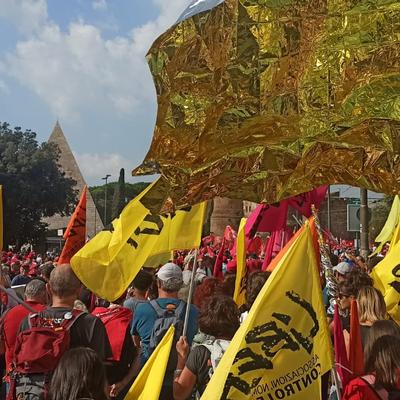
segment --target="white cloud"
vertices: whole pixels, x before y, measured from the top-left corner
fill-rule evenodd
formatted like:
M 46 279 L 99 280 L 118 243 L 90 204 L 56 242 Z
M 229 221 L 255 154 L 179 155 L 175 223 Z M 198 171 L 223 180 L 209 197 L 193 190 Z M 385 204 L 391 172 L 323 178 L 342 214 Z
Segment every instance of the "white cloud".
M 20 32 L 27 35 L 40 30 L 47 19 L 47 5 L 46 0 L 0 0 L 0 18 L 4 18 L 10 20 Z
M 6 83 L 2 80 L 0 80 L 0 93 L 7 94 L 11 93 L 10 92 L 10 90 Z
M 94 0 L 92 3 L 92 8 L 95 10 L 103 11 L 107 10 L 107 4 L 106 0 Z
M 48 19 L 45 0 L 0 0 L 0 11 L 2 4 L 14 4 L 13 15 L 19 10 L 30 10 L 32 17 L 32 27 L 30 37 L 23 41 L 18 42 L 14 51 L 6 55 L 0 62 L 0 72 L 12 77 L 37 94 L 48 106 L 56 116 L 77 121 L 90 110 L 104 113 L 127 115 L 133 114 L 139 105 L 154 101 L 154 92 L 152 80 L 145 61 L 145 55 L 153 40 L 175 22 L 190 0 L 152 0 L 161 9 L 157 19 L 133 30 L 129 36 L 104 39 L 99 28 L 81 21 L 72 22 L 66 32 L 61 31 L 58 25 Z M 14 16 L 7 15 L 12 21 Z
M 86 153 L 82 154 L 78 153 L 73 153 L 86 182 L 90 185 L 99 185 L 103 184 L 101 178 L 110 173 L 111 176 L 109 181 L 117 181 L 119 177 L 120 168 L 125 168 L 126 175 L 129 175 L 132 164 L 132 162 L 117 154 L 113 153 L 109 154 Z

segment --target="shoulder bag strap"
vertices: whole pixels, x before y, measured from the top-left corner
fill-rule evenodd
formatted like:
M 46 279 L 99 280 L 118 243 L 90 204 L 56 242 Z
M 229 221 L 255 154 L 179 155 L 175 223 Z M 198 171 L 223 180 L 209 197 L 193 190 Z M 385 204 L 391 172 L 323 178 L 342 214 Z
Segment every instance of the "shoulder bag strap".
M 153 308 L 157 314 L 158 318 L 163 318 L 166 310 L 160 307 L 160 306 L 156 300 L 151 300 L 149 303 Z
M 77 320 L 84 315 L 87 314 L 87 313 L 83 311 L 73 309 L 75 310 L 72 311 L 73 317 L 69 322 L 68 320 L 68 322 L 65 328 L 65 329 L 70 330 Z
M 359 378 L 368 385 L 373 391 L 379 399 L 380 400 L 388 400 L 389 394 L 386 389 L 377 389 L 372 382 L 373 380 L 374 382 L 374 377 L 371 375 L 366 375 Z
M 187 303 L 185 301 L 181 300 L 179 305 L 176 307 L 175 311 L 176 315 L 180 318 L 184 317 L 184 316 L 186 309 Z

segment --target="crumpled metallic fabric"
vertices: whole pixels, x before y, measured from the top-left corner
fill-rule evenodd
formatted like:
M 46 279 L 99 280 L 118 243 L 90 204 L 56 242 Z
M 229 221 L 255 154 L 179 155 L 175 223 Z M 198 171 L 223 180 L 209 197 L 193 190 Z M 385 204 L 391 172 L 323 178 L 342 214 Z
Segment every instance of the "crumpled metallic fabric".
M 218 196 L 270 203 L 311 190 L 319 185 L 344 183 L 391 194 L 400 192 L 400 3 L 396 0 L 226 0 L 217 6 L 178 23 L 158 38 L 148 52 L 148 62 L 154 78 L 158 100 L 158 113 L 152 144 L 143 164 L 133 171 L 134 175 L 160 173 L 163 187 L 168 189 L 171 203 L 178 208 Z

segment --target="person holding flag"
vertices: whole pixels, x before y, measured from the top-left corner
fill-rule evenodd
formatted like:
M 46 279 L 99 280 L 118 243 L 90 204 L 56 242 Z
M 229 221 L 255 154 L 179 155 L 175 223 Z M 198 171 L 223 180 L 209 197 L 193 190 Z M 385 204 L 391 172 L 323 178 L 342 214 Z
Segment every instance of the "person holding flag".
M 184 400 L 188 398 L 195 387 L 199 395 L 203 393 L 214 371 L 240 325 L 239 318 L 239 310 L 232 298 L 224 295 L 216 295 L 207 299 L 201 312 L 199 320 L 199 330 L 209 338 L 201 344 L 196 346 L 189 352 L 189 346 L 185 337 L 181 337 L 176 346 L 178 357 L 177 368 L 175 372 L 175 378 L 173 386 L 174 400 Z

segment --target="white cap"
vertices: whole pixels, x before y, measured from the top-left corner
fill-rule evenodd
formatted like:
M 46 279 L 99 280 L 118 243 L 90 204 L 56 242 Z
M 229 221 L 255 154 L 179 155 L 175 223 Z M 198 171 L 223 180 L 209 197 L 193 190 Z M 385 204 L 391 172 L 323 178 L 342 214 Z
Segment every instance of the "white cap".
M 181 268 L 177 265 L 171 262 L 169 262 L 162 266 L 156 275 L 161 281 L 167 281 L 170 279 L 176 279 L 183 280 L 182 272 Z
M 337 272 L 342 275 L 344 275 L 350 272 L 351 272 L 352 268 L 351 264 L 350 264 L 346 262 L 340 262 L 339 264 L 334 267 L 333 266 L 333 271 Z

